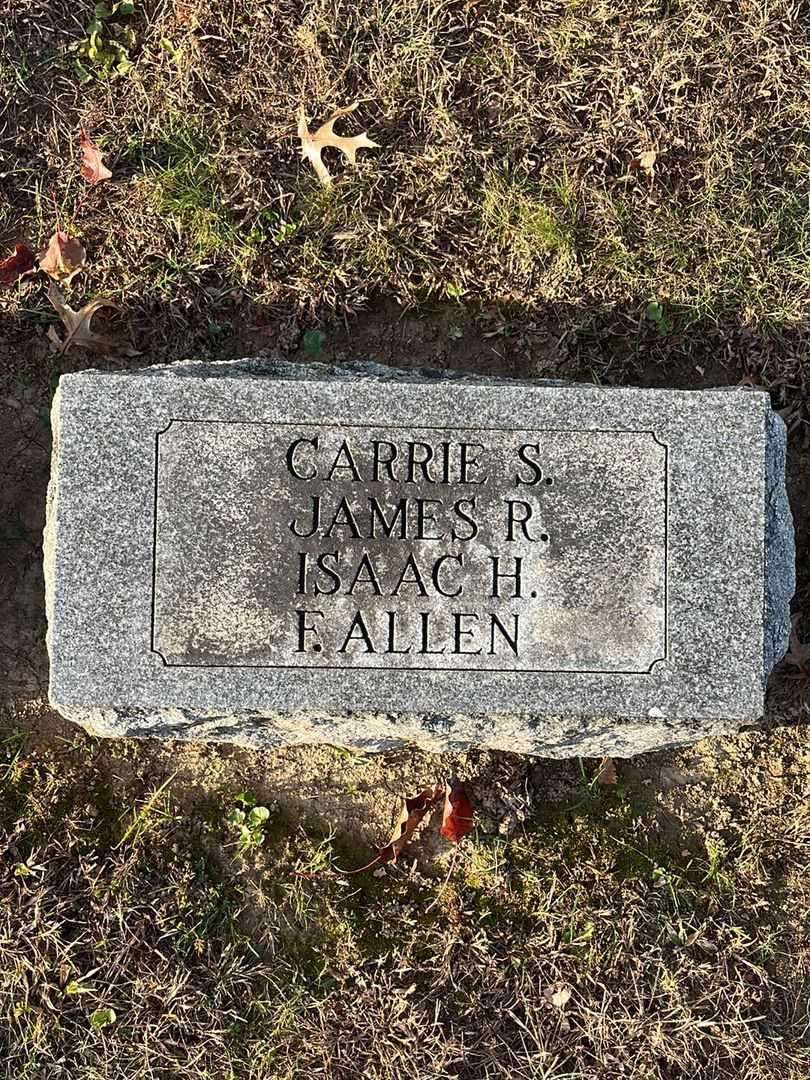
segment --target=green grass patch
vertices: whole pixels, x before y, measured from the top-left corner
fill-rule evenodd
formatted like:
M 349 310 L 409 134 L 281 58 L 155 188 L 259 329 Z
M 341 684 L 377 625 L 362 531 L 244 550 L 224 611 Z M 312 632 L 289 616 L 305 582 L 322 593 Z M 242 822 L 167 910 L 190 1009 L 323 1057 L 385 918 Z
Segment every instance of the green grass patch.
M 155 216 L 172 227 L 176 235 L 179 252 L 198 263 L 214 260 L 229 267 L 241 281 L 247 279 L 276 221 L 275 214 L 261 211 L 239 215 L 233 210 L 235 177 L 228 168 L 215 121 L 202 118 L 188 119 L 170 116 L 153 127 L 149 139 L 142 139 L 130 145 L 126 157 L 139 159 L 145 175 L 148 205 Z

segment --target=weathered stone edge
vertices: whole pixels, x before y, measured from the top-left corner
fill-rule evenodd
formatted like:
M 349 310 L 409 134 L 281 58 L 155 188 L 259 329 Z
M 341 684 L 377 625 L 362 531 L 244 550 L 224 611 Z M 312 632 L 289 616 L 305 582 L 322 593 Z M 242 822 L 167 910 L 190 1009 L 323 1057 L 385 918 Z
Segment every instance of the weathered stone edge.
M 481 715 L 396 714 L 378 713 L 311 713 L 285 714 L 247 711 L 231 714 L 194 712 L 183 709 L 133 709 L 125 708 L 85 709 L 54 705 L 66 718 L 82 726 L 91 735 L 102 737 L 175 739 L 185 741 L 230 743 L 261 751 L 292 745 L 326 744 L 379 752 L 412 744 L 435 753 L 461 752 L 477 747 L 552 758 L 616 756 L 623 757 L 687 745 L 707 737 L 735 733 L 740 729 L 739 719 L 696 720 L 646 716 L 619 719 L 567 716 L 534 718 L 530 713 Z
M 568 380 L 511 378 L 507 376 L 478 374 L 454 369 L 442 369 L 425 366 L 402 368 L 391 367 L 371 360 L 354 360 L 331 364 L 319 362 L 296 362 L 266 358 L 244 358 L 235 360 L 207 361 L 181 361 L 135 369 L 111 372 L 103 369 L 87 369 L 68 377 L 75 378 L 97 377 L 106 379 L 111 376 L 129 378 L 182 378 L 187 377 L 209 379 L 239 378 L 245 376 L 291 381 L 322 381 L 367 378 L 385 382 L 432 382 L 451 381 L 483 385 L 588 386 Z M 594 385 L 592 389 L 621 390 L 636 389 L 631 387 L 599 387 Z
M 50 664 L 53 660 L 53 641 L 55 590 L 55 568 L 57 533 L 57 514 L 59 470 L 58 470 L 60 430 L 59 426 L 61 395 L 58 385 L 51 403 L 50 418 L 52 437 L 51 467 L 46 496 L 45 521 L 43 532 L 43 568 L 46 616 L 46 646 Z
M 785 484 L 787 430 L 782 418 L 771 409 L 765 412 L 766 436 L 765 479 L 765 569 L 764 573 L 765 593 L 764 601 L 763 684 L 767 681 L 769 674 L 788 649 L 790 629 L 790 602 L 795 590 L 795 538 L 793 522 Z

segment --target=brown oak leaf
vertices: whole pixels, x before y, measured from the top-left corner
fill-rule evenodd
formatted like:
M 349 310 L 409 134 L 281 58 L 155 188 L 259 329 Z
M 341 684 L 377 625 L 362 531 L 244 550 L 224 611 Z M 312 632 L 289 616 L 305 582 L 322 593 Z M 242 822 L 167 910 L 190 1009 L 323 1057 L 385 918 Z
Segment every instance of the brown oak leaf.
M 463 783 L 457 780 L 447 782 L 446 787 L 441 832 L 444 837 L 456 844 L 473 829 L 473 809 L 465 790 Z
M 35 256 L 32 250 L 25 244 L 16 244 L 14 252 L 0 263 L 0 285 L 7 286 L 13 285 L 23 276 L 34 271 L 36 266 Z
M 427 814 L 434 806 L 441 794 L 441 788 L 438 784 L 435 788 L 426 788 L 414 798 L 405 798 L 399 818 L 393 832 L 391 841 L 379 851 L 375 863 L 383 864 L 389 862 L 395 862 L 419 825 Z
M 82 151 L 81 176 L 91 184 L 96 184 L 112 177 L 111 171 L 104 165 L 100 151 L 88 136 L 84 128 L 80 128 L 80 146 Z
M 792 616 L 788 651 L 783 658 L 781 664 L 794 667 L 798 670 L 790 676 L 793 678 L 810 678 L 810 643 L 802 643 L 798 637 L 797 627 L 802 615 L 796 614 Z
M 298 135 L 301 141 L 302 156 L 310 161 L 321 183 L 326 187 L 332 186 L 332 178 L 321 157 L 322 150 L 326 147 L 333 147 L 341 151 L 351 164 L 356 164 L 356 151 L 361 148 L 375 148 L 379 145 L 371 140 L 365 132 L 353 137 L 342 137 L 335 134 L 333 128 L 337 119 L 354 111 L 359 103 L 356 102 L 350 106 L 336 111 L 312 134 L 308 128 L 304 107 L 300 107 L 298 119 Z
M 91 330 L 91 321 L 95 313 L 102 307 L 109 307 L 116 310 L 120 309 L 118 304 L 111 300 L 103 298 L 94 299 L 77 311 L 68 306 L 60 288 L 52 281 L 48 290 L 48 297 L 63 323 L 67 332 L 63 340 L 54 327 L 50 327 L 48 333 L 49 338 L 57 347 L 58 353 L 64 353 L 73 345 L 102 352 L 120 350 L 120 342 L 115 339 L 97 334 Z
M 57 230 L 50 239 L 48 246 L 39 253 L 37 257 L 40 267 L 52 278 L 61 284 L 69 284 L 73 277 L 81 271 L 86 260 L 86 250 L 76 239 L 61 231 Z

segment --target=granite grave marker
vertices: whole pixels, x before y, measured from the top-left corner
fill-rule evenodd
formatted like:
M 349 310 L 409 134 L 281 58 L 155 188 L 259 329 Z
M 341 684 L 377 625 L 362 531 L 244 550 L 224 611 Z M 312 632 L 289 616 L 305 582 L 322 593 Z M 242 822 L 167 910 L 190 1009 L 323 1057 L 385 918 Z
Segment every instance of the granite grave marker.
M 102 734 L 218 739 L 258 746 L 321 741 L 376 749 L 412 740 L 435 749 L 483 745 L 548 755 L 627 754 L 735 729 L 762 716 L 765 678 L 786 647 L 793 580 L 792 525 L 784 489 L 784 427 L 763 392 L 615 389 L 477 378 L 356 364 L 335 368 L 244 361 L 224 364 L 182 364 L 130 373 L 87 372 L 63 377 L 53 408 L 55 445 L 45 542 L 52 703 L 65 715 Z

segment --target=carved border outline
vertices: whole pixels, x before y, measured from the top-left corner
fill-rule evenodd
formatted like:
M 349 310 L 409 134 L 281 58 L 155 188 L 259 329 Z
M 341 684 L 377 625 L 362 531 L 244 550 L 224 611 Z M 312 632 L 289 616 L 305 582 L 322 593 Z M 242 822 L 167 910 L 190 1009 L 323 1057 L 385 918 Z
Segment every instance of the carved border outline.
M 234 669 L 315 671 L 322 670 L 363 670 L 384 672 L 461 672 L 469 674 L 502 673 L 524 675 L 538 674 L 607 675 L 651 675 L 656 665 L 667 660 L 669 647 L 668 609 L 669 535 L 669 445 L 661 440 L 653 430 L 643 429 L 550 428 L 486 427 L 467 425 L 399 425 L 376 423 L 341 423 L 325 420 L 319 424 L 339 428 L 361 428 L 412 431 L 455 431 L 508 433 L 513 432 L 568 434 L 647 434 L 664 449 L 664 581 L 663 656 L 653 659 L 646 670 L 499 668 L 490 667 L 482 668 L 404 666 L 385 668 L 378 665 L 358 664 L 177 664 L 169 662 L 161 651 L 155 647 L 155 625 L 157 558 L 157 529 L 159 492 L 160 436 L 168 431 L 174 423 L 230 424 L 295 428 L 318 426 L 318 421 L 291 421 L 212 419 L 192 419 L 173 417 L 155 435 L 152 571 L 152 588 L 150 622 L 150 651 L 160 657 L 164 667 L 210 670 L 230 670 Z

